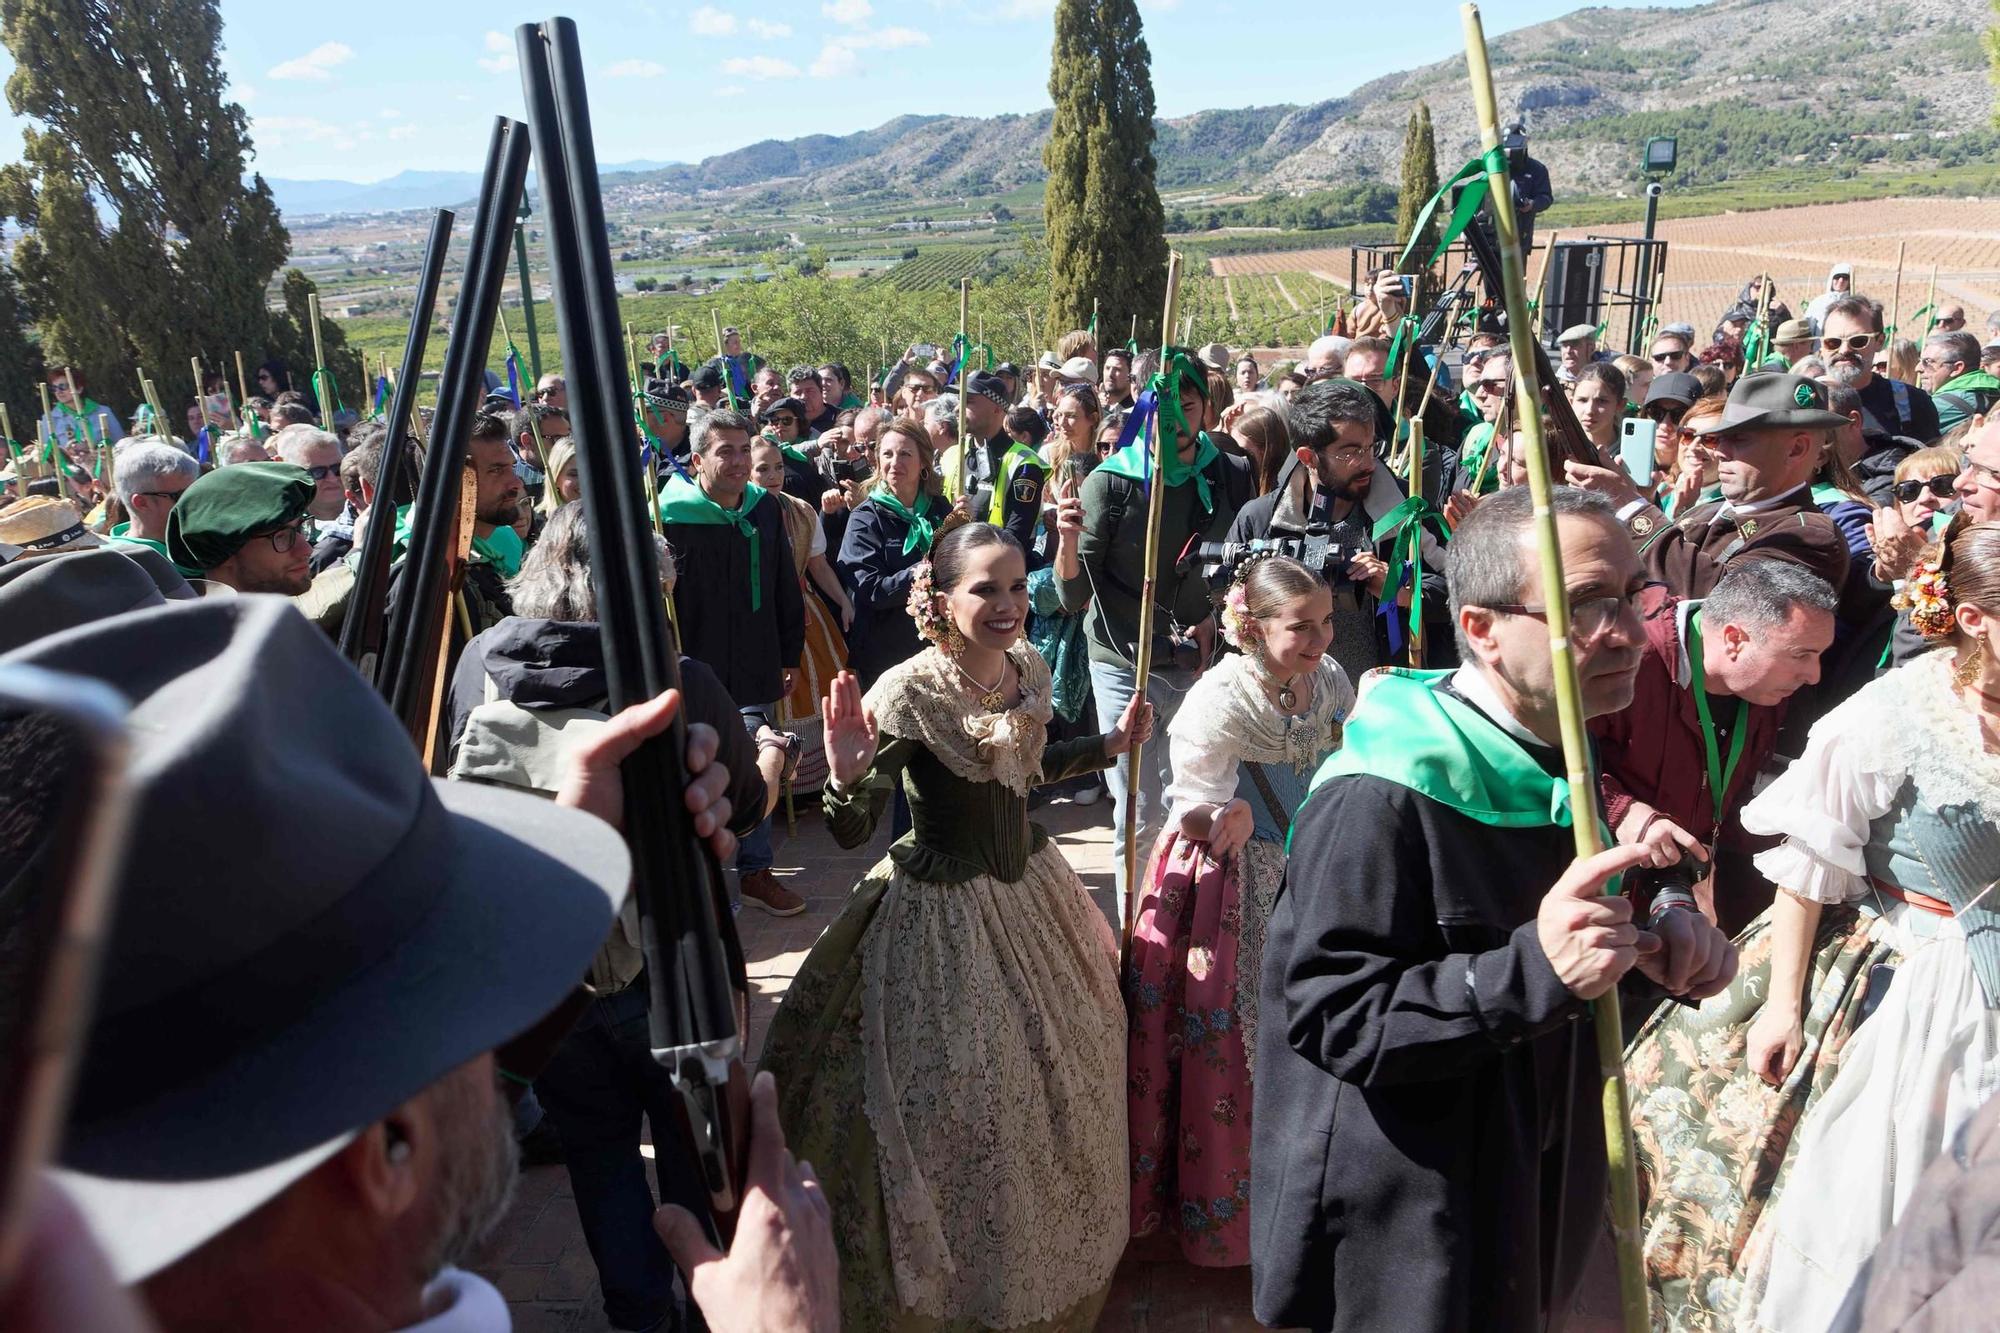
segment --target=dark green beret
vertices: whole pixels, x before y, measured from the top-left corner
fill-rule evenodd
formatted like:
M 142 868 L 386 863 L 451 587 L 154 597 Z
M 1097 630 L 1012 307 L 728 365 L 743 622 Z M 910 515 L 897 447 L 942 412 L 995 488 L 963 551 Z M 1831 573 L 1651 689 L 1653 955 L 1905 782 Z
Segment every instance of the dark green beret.
M 183 492 L 169 516 L 166 537 L 169 558 L 184 568 L 210 570 L 222 564 L 239 551 L 253 535 L 295 522 L 306 514 L 317 489 L 311 475 L 301 467 L 276 461 L 226 466 L 202 476 Z

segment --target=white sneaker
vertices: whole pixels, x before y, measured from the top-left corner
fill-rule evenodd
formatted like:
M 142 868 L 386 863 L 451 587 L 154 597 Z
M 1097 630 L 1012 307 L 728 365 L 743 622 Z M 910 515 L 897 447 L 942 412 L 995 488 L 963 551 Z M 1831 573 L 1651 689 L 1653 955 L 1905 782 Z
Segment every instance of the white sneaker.
M 1104 789 L 1094 784 L 1070 798 L 1072 804 L 1079 806 L 1090 806 L 1096 804 L 1105 794 Z

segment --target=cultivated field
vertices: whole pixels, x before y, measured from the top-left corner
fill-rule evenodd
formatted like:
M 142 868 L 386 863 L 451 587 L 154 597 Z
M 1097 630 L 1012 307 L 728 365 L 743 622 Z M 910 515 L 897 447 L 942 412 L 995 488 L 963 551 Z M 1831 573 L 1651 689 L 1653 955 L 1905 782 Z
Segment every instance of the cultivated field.
M 1890 304 L 1898 243 L 1906 246 L 1900 311 L 1910 317 L 1927 299 L 1933 264 L 1937 265 L 1939 299 L 1964 302 L 1975 325 L 2000 304 L 2000 200 L 1913 198 L 1821 205 L 1663 221 L 1655 232 L 1669 243 L 1662 320 L 1691 322 L 1705 334 L 1731 303 L 1747 278 L 1760 271 L 1772 275 L 1777 295 L 1797 312 L 1824 287 L 1827 270 L 1838 261 L 1855 265 L 1855 288 Z M 1244 323 L 1256 328 L 1301 310 L 1310 312 L 1332 283 L 1346 292 L 1351 251 L 1342 248 L 1212 257 L 1207 282 L 1227 287 Z M 1564 237 L 1637 236 L 1642 228 L 1637 222 L 1574 229 Z M 1287 322 L 1287 335 L 1304 325 Z

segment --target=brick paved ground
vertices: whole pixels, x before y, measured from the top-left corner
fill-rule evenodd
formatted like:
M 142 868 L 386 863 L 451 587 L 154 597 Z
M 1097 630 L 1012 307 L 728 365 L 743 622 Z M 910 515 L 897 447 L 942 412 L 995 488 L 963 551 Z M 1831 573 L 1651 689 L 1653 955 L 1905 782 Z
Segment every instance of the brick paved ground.
M 564 1170 L 560 1166 L 527 1169 L 511 1212 L 485 1246 L 475 1268 L 497 1284 L 510 1303 L 518 1333 L 595 1333 L 606 1328 L 593 1265 L 583 1242 Z M 740 923 L 752 987 L 750 1051 L 754 1060 L 771 1016 L 816 937 L 836 914 L 856 879 L 881 856 L 890 841 L 885 830 L 871 847 L 849 851 L 834 845 L 812 807 L 801 804 L 796 835 L 786 840 L 780 809 L 778 871 L 790 886 L 809 900 L 808 912 L 785 921 L 750 909 Z M 1112 1333 L 1233 1333 L 1261 1328 L 1249 1314 L 1248 1270 L 1208 1270 L 1128 1254 L 1099 1327 Z M 1065 802 L 1043 807 L 1035 816 L 1059 842 L 1108 916 L 1112 909 L 1111 839 L 1107 806 L 1073 807 Z

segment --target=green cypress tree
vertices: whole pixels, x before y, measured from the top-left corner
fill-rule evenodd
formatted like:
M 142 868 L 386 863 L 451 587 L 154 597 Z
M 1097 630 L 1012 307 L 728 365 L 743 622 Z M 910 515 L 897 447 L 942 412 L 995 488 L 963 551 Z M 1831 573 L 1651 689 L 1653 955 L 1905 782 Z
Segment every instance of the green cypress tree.
M 0 174 L 0 208 L 29 231 L 14 255 L 18 276 L 51 358 L 78 364 L 99 399 L 129 408 L 138 396 L 134 365 L 144 365 L 168 406 L 193 400 L 189 357 L 222 366 L 236 349 L 255 356 L 271 332 L 264 291 L 289 250 L 289 238 L 263 178 L 242 179 L 250 143 L 245 113 L 228 99 L 220 59 L 221 20 L 215 0 L 183 0 L 164 6 L 117 0 L 82 7 L 71 0 L 0 0 L 0 36 L 17 63 L 6 89 L 12 110 L 30 120 L 22 162 Z
M 1396 225 L 1397 246 L 1407 246 L 1423 206 L 1438 189 L 1438 181 L 1433 126 L 1428 103 L 1420 100 L 1407 123 Z M 1427 305 L 1425 289 L 1430 285 L 1423 265 L 1441 234 L 1441 220 L 1434 212 L 1424 228 L 1421 241 L 1402 271 L 1423 274 L 1426 280 L 1419 283 L 1418 306 Z
M 1989 76 L 1996 89 L 1996 107 L 1991 120 L 1996 126 L 2000 126 L 2000 0 L 1990 0 L 1990 6 L 1994 14 L 1994 21 L 1982 35 L 1982 41 L 1989 60 Z
M 1136 313 L 1143 336 L 1157 328 L 1163 303 L 1167 254 L 1163 210 L 1156 187 L 1150 57 L 1135 0 L 1058 0 L 1049 87 L 1055 110 L 1043 158 L 1048 171 L 1044 209 L 1050 255 L 1049 337 L 1088 324 L 1095 299 L 1100 311 L 1100 345 L 1114 343 Z
M 28 312 L 11 267 L 0 261 L 0 403 L 7 404 L 17 432 L 24 436 L 32 434 L 32 424 L 39 411 L 40 350 L 30 341 Z

